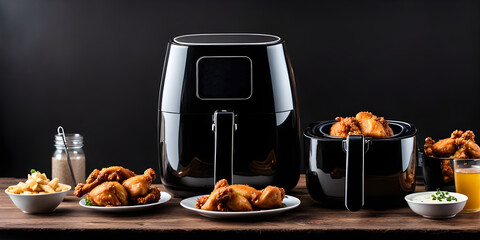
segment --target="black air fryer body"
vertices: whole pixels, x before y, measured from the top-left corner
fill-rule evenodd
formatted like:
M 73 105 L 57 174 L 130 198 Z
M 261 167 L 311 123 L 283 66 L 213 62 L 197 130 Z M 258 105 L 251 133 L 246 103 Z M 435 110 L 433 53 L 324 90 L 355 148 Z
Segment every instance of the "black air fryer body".
M 310 124 L 304 131 L 306 168 L 306 182 L 309 193 L 314 200 L 333 206 L 341 204 L 346 206 L 351 211 L 356 211 L 363 207 L 377 208 L 382 209 L 401 206 L 405 204 L 404 196 L 415 191 L 416 183 L 416 165 L 417 161 L 416 142 L 417 129 L 414 125 L 406 122 L 392 120 L 388 120 L 388 124 L 392 128 L 394 135 L 390 137 L 380 138 L 372 138 L 361 135 L 351 135 L 346 138 L 330 136 L 330 128 L 337 121 L 324 121 Z
M 232 184 L 248 184 L 254 187 L 262 188 L 268 185 L 275 185 L 289 190 L 297 184 L 299 178 L 300 158 L 299 140 L 300 136 L 294 77 L 289 60 L 285 51 L 284 41 L 275 36 L 258 34 L 198 34 L 176 37 L 169 42 L 163 72 L 159 98 L 158 127 L 159 159 L 162 182 L 168 191 L 179 197 L 184 197 L 211 192 L 216 181 L 225 178 Z

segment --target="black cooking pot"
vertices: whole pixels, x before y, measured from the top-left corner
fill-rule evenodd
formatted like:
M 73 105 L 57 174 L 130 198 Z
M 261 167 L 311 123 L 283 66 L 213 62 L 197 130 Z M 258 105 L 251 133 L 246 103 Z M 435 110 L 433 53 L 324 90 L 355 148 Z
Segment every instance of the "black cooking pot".
M 306 167 L 306 182 L 309 193 L 314 200 L 333 205 L 343 202 L 349 211 L 356 211 L 365 206 L 384 208 L 400 204 L 404 202 L 403 198 L 406 194 L 414 192 L 416 183 L 415 174 L 417 158 L 416 149 L 416 137 L 417 129 L 411 124 L 405 122 L 389 120 L 388 123 L 394 132 L 394 136 L 382 138 L 371 138 L 360 135 L 351 135 L 346 138 L 329 136 L 330 128 L 337 121 L 328 121 L 313 123 L 304 130 Z
M 434 191 L 438 189 L 445 191 L 455 192 L 454 175 L 449 176 L 445 176 L 445 173 L 442 172 L 443 164 L 450 164 L 450 167 L 453 169 L 454 166 L 453 159 L 449 158 L 442 158 L 430 157 L 425 154 L 423 150 L 420 150 L 418 156 L 419 154 L 419 159 L 421 163 L 423 176 L 426 191 Z

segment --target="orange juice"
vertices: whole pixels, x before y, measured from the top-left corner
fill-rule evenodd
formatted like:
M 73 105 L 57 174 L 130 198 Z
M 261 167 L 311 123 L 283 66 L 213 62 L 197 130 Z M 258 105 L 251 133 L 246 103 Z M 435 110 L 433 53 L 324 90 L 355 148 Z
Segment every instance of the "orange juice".
M 480 211 L 480 169 L 470 168 L 466 168 L 462 169 L 457 169 L 455 172 L 455 187 L 457 193 L 461 193 L 469 197 L 464 208 L 464 211 L 473 212 Z

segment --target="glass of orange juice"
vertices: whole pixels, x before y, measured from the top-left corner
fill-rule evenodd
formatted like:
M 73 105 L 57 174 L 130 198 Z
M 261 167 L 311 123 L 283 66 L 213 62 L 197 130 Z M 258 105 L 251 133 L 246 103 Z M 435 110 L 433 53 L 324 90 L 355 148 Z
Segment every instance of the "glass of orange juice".
M 454 175 L 455 181 L 455 188 L 457 193 L 461 193 L 469 197 L 463 210 L 465 212 L 476 212 L 480 211 L 480 159 L 454 159 L 454 167 L 455 171 Z

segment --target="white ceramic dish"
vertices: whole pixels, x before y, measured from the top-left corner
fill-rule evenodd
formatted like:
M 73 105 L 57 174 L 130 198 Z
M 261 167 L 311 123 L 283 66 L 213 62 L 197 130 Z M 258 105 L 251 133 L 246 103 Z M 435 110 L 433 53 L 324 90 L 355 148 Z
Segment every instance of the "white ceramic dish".
M 70 189 L 59 192 L 44 194 L 36 194 L 32 195 L 24 194 L 19 194 L 9 193 L 6 189 L 5 192 L 10 198 L 15 205 L 25 213 L 46 213 L 54 211 L 57 207 L 63 200 L 71 188 L 71 186 L 68 186 Z
M 467 196 L 462 194 L 453 192 L 449 192 L 450 195 L 456 197 L 458 201 L 451 201 L 449 202 L 444 200 L 441 202 L 434 202 L 430 201 L 432 195 L 434 195 L 437 191 L 430 191 L 426 192 L 413 193 L 404 197 L 412 211 L 418 214 L 427 218 L 449 218 L 453 217 L 463 209 L 465 205 L 468 198 Z
M 203 196 L 196 196 L 184 199 L 180 203 L 181 206 L 187 209 L 195 212 L 203 216 L 214 218 L 246 218 L 253 217 L 251 218 L 267 217 L 272 216 L 288 211 L 297 207 L 300 205 L 300 200 L 297 198 L 292 196 L 286 195 L 283 201 L 285 207 L 273 209 L 253 211 L 241 212 L 231 212 L 209 211 L 203 210 L 195 208 L 196 202 L 198 198 Z
M 86 208 L 97 211 L 106 212 L 125 212 L 145 210 L 155 207 L 168 201 L 171 199 L 171 195 L 165 192 L 161 192 L 160 200 L 158 202 L 154 203 L 140 205 L 122 206 L 109 207 L 97 206 L 87 206 L 85 203 L 85 199 L 81 199 L 79 202 L 79 205 L 85 208 Z

